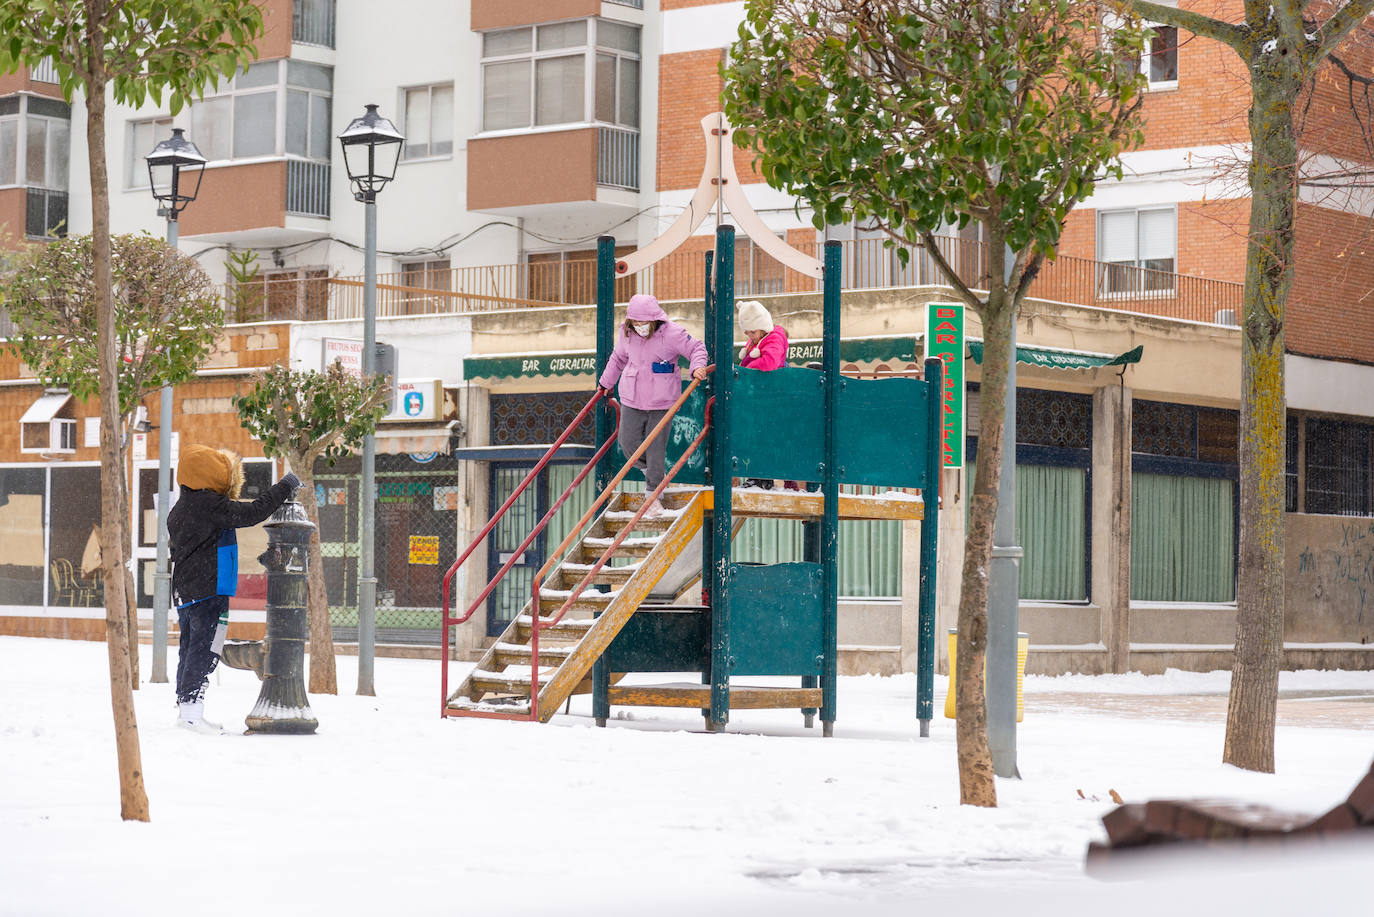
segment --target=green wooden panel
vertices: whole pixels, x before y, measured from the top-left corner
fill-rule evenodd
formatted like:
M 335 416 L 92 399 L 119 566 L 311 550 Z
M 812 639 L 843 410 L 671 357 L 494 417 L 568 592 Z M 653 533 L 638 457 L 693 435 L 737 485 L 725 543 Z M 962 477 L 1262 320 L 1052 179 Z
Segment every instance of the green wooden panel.
M 672 420 L 667 434 L 669 438 L 666 451 L 665 471 L 670 470 L 683 453 L 703 428 L 708 389 L 704 383 L 695 390 Z M 709 437 L 701 445 L 674 479 L 674 483 L 691 484 L 703 484 L 709 482 L 708 461 Z M 624 465 L 625 456 L 617 443 L 607 455 L 611 468 L 617 471 Z M 631 480 L 644 481 L 643 473 L 633 469 L 626 477 Z
M 823 447 L 823 373 L 803 368 L 784 367 L 768 372 L 738 368 L 733 396 L 734 422 L 731 439 L 737 461 L 733 471 L 735 477 L 820 481 Z
M 929 440 L 929 412 L 935 404 L 924 381 L 906 378 L 876 380 L 844 379 L 839 396 L 839 470 L 841 483 L 893 487 L 925 487 L 927 473 L 927 450 L 935 446 Z
M 822 564 L 789 563 L 757 566 L 731 564 L 728 574 L 731 578 L 730 599 L 731 635 L 730 644 L 730 675 L 820 675 L 824 654 L 821 600 L 822 584 Z
M 659 610 L 639 609 L 628 619 L 605 652 L 603 658 L 611 672 L 706 672 L 709 666 L 711 621 L 709 609 Z

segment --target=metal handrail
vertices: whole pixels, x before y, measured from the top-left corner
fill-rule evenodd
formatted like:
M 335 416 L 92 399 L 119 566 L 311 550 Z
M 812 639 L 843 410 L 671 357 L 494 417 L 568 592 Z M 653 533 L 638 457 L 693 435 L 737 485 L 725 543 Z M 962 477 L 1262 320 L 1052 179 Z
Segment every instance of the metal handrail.
M 702 380 L 694 378 L 678 398 L 608 484 L 534 576 L 531 591 L 531 670 L 530 719 L 538 720 L 539 652 L 539 632 L 556 626 L 587 584 L 638 521 L 652 501 L 657 498 L 701 442 L 710 426 L 710 413 L 708 409 L 702 432 L 697 436 L 651 494 L 647 494 L 638 510 L 594 566 L 592 572 L 581 581 L 552 620 L 546 623 L 541 618 L 539 596 L 543 578 L 557 563 L 570 545 L 581 538 L 581 532 L 611 495 L 652 441 L 660 434 L 666 434 L 667 426 Z M 710 372 L 715 366 L 709 366 L 705 369 Z
M 556 504 L 537 524 L 535 529 L 502 568 L 477 601 L 472 604 L 460 618 L 450 618 L 450 591 L 453 577 L 474 551 L 485 539 L 571 435 L 601 398 L 609 396 L 605 390 L 599 388 L 554 442 L 448 570 L 442 580 L 442 645 L 441 660 L 443 664 L 441 713 L 448 705 L 448 662 L 451 625 L 466 623 L 524 550 L 542 530 L 573 489 L 582 481 L 615 441 L 613 434 L 575 478 Z M 620 413 L 618 404 L 612 397 L 610 401 L 616 412 L 616 431 L 618 432 Z

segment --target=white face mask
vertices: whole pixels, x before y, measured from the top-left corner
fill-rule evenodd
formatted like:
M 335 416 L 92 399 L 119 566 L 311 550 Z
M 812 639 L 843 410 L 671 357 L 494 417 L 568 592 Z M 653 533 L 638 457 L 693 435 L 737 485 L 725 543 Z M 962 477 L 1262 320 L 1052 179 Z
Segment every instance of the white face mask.
M 648 322 L 632 322 L 631 324 L 634 331 L 642 337 L 647 338 L 651 333 L 653 329 L 654 323 L 650 321 Z

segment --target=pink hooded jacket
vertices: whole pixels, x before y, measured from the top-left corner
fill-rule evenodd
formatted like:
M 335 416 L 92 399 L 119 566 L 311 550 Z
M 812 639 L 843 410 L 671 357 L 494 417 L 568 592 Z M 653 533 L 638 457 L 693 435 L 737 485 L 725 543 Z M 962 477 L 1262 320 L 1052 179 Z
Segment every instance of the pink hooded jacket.
M 671 321 L 652 295 L 638 294 L 630 298 L 626 319 L 633 321 L 660 321 L 665 322 L 650 337 L 644 338 L 632 331 L 621 334 L 598 384 L 607 389 L 619 383 L 619 397 L 624 405 L 642 411 L 662 410 L 670 407 L 682 393 L 682 378 L 677 363 L 679 356 L 688 357 L 692 371 L 708 365 L 708 355 L 704 344 L 694 338 L 681 326 Z
M 741 367 L 764 371 L 776 370 L 787 364 L 788 339 L 785 329 L 781 326 L 775 326 L 757 344 L 752 346 L 746 343 L 741 352 L 740 363 Z

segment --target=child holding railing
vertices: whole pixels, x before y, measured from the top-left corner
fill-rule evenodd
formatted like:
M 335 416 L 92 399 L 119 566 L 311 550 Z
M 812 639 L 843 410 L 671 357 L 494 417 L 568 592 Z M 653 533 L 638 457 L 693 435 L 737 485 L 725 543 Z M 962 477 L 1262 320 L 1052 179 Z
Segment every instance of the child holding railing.
M 606 392 L 618 384 L 621 411 L 618 444 L 627 458 L 641 445 L 682 393 L 682 382 L 677 362 L 679 357 L 687 357 L 693 379 L 706 379 L 709 358 L 705 345 L 693 337 L 681 326 L 671 321 L 652 295 L 638 294 L 631 297 L 622 331 L 599 382 L 599 387 Z M 661 434 L 653 439 L 635 466 L 644 473 L 647 490 L 651 492 L 662 482 L 665 472 L 666 435 Z M 646 510 L 645 517 L 653 517 L 664 510 L 656 498 Z

